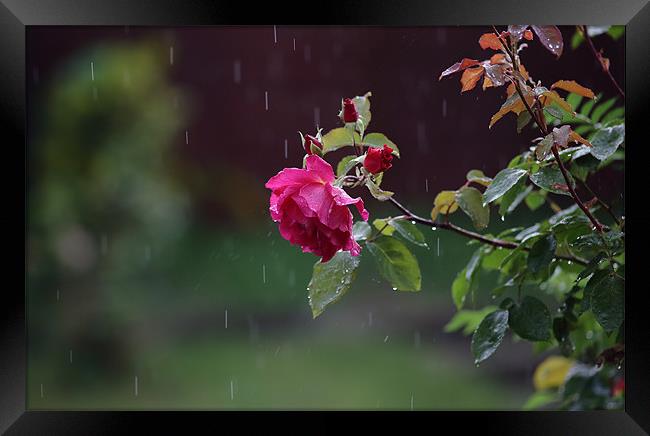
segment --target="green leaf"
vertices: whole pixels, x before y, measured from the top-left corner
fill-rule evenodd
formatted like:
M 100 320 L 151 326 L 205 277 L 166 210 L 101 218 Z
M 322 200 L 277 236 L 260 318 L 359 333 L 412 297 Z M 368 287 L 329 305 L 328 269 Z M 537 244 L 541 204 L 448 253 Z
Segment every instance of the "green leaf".
M 373 221 L 373 225 L 377 230 L 382 232 L 382 234 L 388 236 L 392 236 L 395 231 L 395 228 L 391 225 L 390 220 L 389 218 L 378 218 Z
M 322 137 L 323 153 L 330 152 L 346 146 L 352 146 L 353 142 L 353 138 L 352 134 L 354 134 L 354 143 L 361 143 L 361 138 L 358 133 L 344 127 L 340 127 L 331 130 Z
M 594 146 L 590 148 L 591 154 L 599 160 L 604 160 L 613 154 L 620 144 L 624 143 L 625 133 L 625 124 L 620 124 L 620 125 L 599 129 L 594 135 L 590 142 Z
M 371 147 L 378 148 L 383 148 L 384 145 L 387 145 L 393 149 L 393 154 L 400 158 L 399 150 L 396 144 L 387 138 L 384 134 L 380 133 L 368 133 L 363 138 L 363 144 Z
M 504 337 L 508 327 L 508 317 L 509 315 L 507 310 L 497 310 L 487 315 L 480 323 L 472 338 L 471 345 L 471 349 L 475 359 L 475 363 L 478 364 L 491 356 L 496 350 L 501 343 Z
M 553 145 L 553 134 L 548 134 L 543 140 L 539 142 L 535 149 L 535 155 L 538 161 L 543 161 L 550 152 Z
M 553 259 L 555 254 L 555 250 L 557 246 L 556 240 L 552 234 L 550 234 L 538 240 L 532 246 L 528 255 L 527 264 L 529 271 L 534 274 L 548 267 L 548 266 Z
M 358 163 L 363 163 L 365 156 L 348 155 L 342 158 L 338 163 L 336 172 L 337 178 L 345 175 Z
M 480 170 L 470 170 L 466 176 L 467 181 L 474 182 L 480 184 L 484 186 L 489 186 L 492 181 L 492 179 L 488 177 Z
M 486 205 L 502 196 L 511 188 L 527 173 L 526 170 L 520 169 L 508 168 L 499 172 L 495 177 L 490 185 L 483 194 L 483 204 Z
M 558 395 L 556 391 L 544 390 L 546 391 L 538 391 L 532 394 L 526 401 L 522 407 L 522 410 L 527 411 L 538 409 L 557 400 L 558 399 Z
M 516 129 L 519 134 L 527 124 L 528 125 L 532 118 L 529 112 L 527 111 L 523 111 L 518 115 Z
M 359 257 L 352 256 L 348 251 L 340 251 L 329 261 L 325 263 L 319 261 L 314 265 L 312 278 L 308 286 L 309 296 L 309 303 L 312 310 L 313 318 L 315 318 L 323 312 L 327 306 L 336 302 L 348 291 L 356 275 L 356 270 L 360 262 Z
M 525 181 L 526 180 L 522 178 L 517 184 L 506 193 L 501 199 L 499 210 L 499 214 L 503 217 L 508 214 L 515 210 L 516 208 L 533 189 L 532 185 L 526 187 Z
M 591 119 L 594 124 L 599 122 L 608 110 L 616 103 L 617 97 L 614 97 L 596 106 L 591 115 Z
M 451 291 L 452 295 L 452 299 L 457 309 L 460 310 L 463 306 L 466 296 L 469 292 L 470 288 L 470 283 L 466 277 L 466 273 L 467 269 L 465 268 L 459 272 L 456 277 L 452 283 L 452 287 Z
M 372 232 L 372 228 L 367 222 L 363 221 L 357 221 L 353 226 L 353 237 L 355 241 L 360 241 L 365 240 L 369 238 Z
M 525 296 L 520 304 L 516 304 L 510 307 L 509 312 L 509 326 L 519 337 L 532 341 L 545 341 L 551 339 L 551 328 L 552 324 L 550 312 L 545 304 L 538 299 L 530 296 Z
M 559 168 L 554 165 L 550 165 L 541 168 L 539 171 L 530 176 L 530 180 L 536 185 L 544 190 L 558 194 L 571 196 L 565 180 Z M 573 188 L 576 184 L 569 173 L 569 179 Z
M 421 288 L 421 274 L 418 262 L 416 258 L 403 243 L 393 237 L 381 236 L 372 242 L 367 242 L 367 248 L 374 256 L 382 276 L 391 283 L 396 290 L 407 291 L 419 291 Z
M 478 189 L 471 187 L 464 187 L 456 192 L 455 199 L 459 206 L 471 219 L 475 228 L 480 230 L 485 228 L 488 226 L 490 217 L 490 210 L 488 206 L 483 204 L 483 194 Z
M 586 278 L 596 271 L 601 261 L 607 257 L 606 253 L 601 252 L 589 261 L 588 265 L 579 273 L 575 281 L 576 283 Z
M 597 283 L 592 289 L 590 298 L 591 302 L 591 309 L 599 324 L 603 327 L 605 331 L 610 332 L 620 327 L 624 318 L 624 280 L 616 274 L 608 274 Z
M 418 246 L 428 248 L 428 246 L 422 233 L 413 222 L 404 219 L 391 219 L 390 224 L 396 229 L 398 233 L 408 241 Z
M 395 192 L 382 190 L 379 186 L 369 179 L 367 179 L 366 184 L 368 189 L 373 196 L 375 198 L 380 201 L 387 201 Z
M 498 308 L 495 306 L 487 306 L 479 310 L 459 310 L 444 327 L 444 331 L 448 333 L 457 331 L 462 329 L 465 336 L 472 334 L 477 328 L 481 321 L 491 312 Z
M 540 207 L 545 203 L 545 191 L 532 191 L 526 196 L 525 201 L 526 205 L 528 206 L 531 211 L 534 211 Z

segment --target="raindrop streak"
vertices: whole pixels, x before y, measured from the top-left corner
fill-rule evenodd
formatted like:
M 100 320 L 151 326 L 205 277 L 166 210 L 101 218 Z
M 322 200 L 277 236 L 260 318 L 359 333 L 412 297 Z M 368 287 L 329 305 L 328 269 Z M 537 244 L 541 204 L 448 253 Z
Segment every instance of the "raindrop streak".
M 386 337 L 384 339 L 384 343 L 386 343 L 388 341 L 389 337 L 387 334 Z
M 295 53 L 296 49 L 296 40 L 297 39 L 293 38 L 293 50 Z
M 189 133 L 187 129 L 185 132 L 185 140 L 187 146 L 189 143 Z
M 91 80 L 94 81 L 94 64 L 91 60 L 90 64 L 91 70 Z
M 241 62 L 240 60 L 236 60 L 233 65 L 233 75 L 234 83 L 239 84 L 241 81 Z
M 368 326 L 371 327 L 372 325 L 373 320 L 373 316 L 372 312 L 368 312 Z
M 320 108 L 318 107 L 314 107 L 314 122 L 317 130 L 318 130 L 320 122 Z
M 277 29 L 275 25 L 273 26 L 274 32 L 274 43 L 277 44 Z
M 425 179 L 425 191 L 428 192 L 429 192 L 428 181 L 428 179 Z
M 233 400 L 234 398 L 234 385 L 233 380 L 230 380 L 230 399 Z
M 269 111 L 268 110 L 268 106 L 269 108 L 268 101 L 268 91 L 265 91 L 265 110 Z
M 44 396 L 44 392 L 43 385 L 41 382 L 40 387 L 40 395 L 42 399 Z
M 134 393 L 137 398 L 138 395 L 138 376 L 135 376 L 134 379 Z
M 412 395 L 411 394 L 410 410 L 413 411 L 414 407 L 414 396 Z
M 446 99 L 443 99 L 442 104 L 442 114 L 443 118 L 446 118 L 447 114 L 447 103 Z
M 69 359 L 71 365 L 73 361 L 72 351 L 71 349 L 69 352 Z
M 225 329 L 229 328 L 228 327 L 228 310 L 226 309 L 224 313 L 224 319 Z
M 266 283 L 266 267 L 264 263 L 262 266 L 263 283 Z
M 170 46 L 169 51 L 169 61 L 170 65 L 174 65 L 174 47 L 172 46 Z
M 274 356 L 278 357 L 277 356 L 279 352 L 281 347 L 279 346 L 278 346 L 274 354 Z
M 438 236 L 437 241 L 437 256 L 440 256 L 440 241 Z M 435 231 L 435 228 L 434 229 Z
M 285 159 L 288 159 L 288 141 L 286 138 L 284 141 L 284 155 Z

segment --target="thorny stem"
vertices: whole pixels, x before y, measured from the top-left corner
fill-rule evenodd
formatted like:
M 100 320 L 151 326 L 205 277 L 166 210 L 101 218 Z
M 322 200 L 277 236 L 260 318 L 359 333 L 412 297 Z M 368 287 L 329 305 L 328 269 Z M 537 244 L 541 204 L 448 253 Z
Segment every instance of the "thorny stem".
M 611 73 L 608 67 L 604 64 L 603 57 L 599 51 L 598 52 L 592 41 L 587 31 L 586 26 L 577 26 L 583 35 L 594 56 L 597 60 L 606 74 L 621 96 L 625 99 L 625 94 L 624 92 Z
M 521 245 L 514 242 L 494 238 L 490 238 L 455 225 L 447 221 L 443 222 L 436 222 L 419 216 L 413 213 L 391 196 L 388 200 L 404 214 L 406 218 L 420 224 L 435 228 L 439 228 L 452 231 L 468 238 L 476 240 L 495 247 L 509 249 L 517 249 Z M 574 256 L 570 256 L 556 255 L 555 258 L 573 262 L 583 265 L 587 265 L 587 261 L 581 258 Z M 521 248 L 527 252 L 531 249 L 524 246 Z

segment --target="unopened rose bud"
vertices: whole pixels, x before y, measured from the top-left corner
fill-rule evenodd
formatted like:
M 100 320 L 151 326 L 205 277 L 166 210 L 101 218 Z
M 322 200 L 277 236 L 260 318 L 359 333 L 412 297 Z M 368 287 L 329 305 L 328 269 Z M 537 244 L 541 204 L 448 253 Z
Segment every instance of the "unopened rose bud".
M 376 174 L 392 168 L 392 164 L 391 162 L 393 157 L 392 155 L 393 149 L 385 144 L 382 149 L 380 148 L 369 148 L 363 164 L 364 168 L 372 174 Z
M 314 154 L 314 151 L 317 150 L 316 155 L 322 155 L 322 145 L 317 139 L 310 135 L 305 135 L 304 140 L 304 144 L 303 144 L 305 151 L 308 155 Z
M 345 98 L 343 102 L 343 111 L 342 118 L 345 123 L 354 123 L 359 119 L 359 115 L 353 102 L 350 98 Z

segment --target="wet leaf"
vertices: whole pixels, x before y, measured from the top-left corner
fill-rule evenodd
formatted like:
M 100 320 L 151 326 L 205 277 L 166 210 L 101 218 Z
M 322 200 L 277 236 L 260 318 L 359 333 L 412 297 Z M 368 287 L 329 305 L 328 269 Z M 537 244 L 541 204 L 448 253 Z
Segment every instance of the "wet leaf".
M 499 214 L 503 217 L 508 214 L 514 211 L 519 204 L 525 199 L 529 192 L 533 189 L 532 185 L 526 186 L 524 177 L 518 181 L 516 185 L 507 192 L 501 199 L 499 210 Z
M 485 175 L 482 170 L 471 170 L 467 173 L 466 178 L 468 181 L 477 183 L 487 187 L 488 186 L 489 186 L 492 181 L 492 179 L 486 176 Z
M 563 80 L 559 80 L 551 85 L 551 89 L 559 88 L 560 89 L 586 97 L 591 99 L 596 98 L 592 90 L 583 86 L 572 80 L 571 81 Z
M 593 287 L 591 291 L 591 309 L 600 325 L 608 332 L 614 331 L 622 324 L 624 317 L 624 280 L 617 275 L 612 274 L 608 274 Z
M 383 148 L 384 145 L 387 145 L 393 149 L 392 153 L 398 157 L 400 157 L 399 149 L 396 144 L 389 139 L 382 133 L 368 133 L 363 138 L 363 143 L 366 145 L 377 148 Z
M 513 112 L 518 115 L 526 109 L 525 105 L 517 93 L 514 93 L 506 100 L 497 113 L 494 114 L 491 119 L 489 125 L 489 129 L 499 120 L 509 112 Z M 530 94 L 526 94 L 525 97 L 529 105 L 532 105 L 534 101 L 534 96 Z
M 474 88 L 482 76 L 485 70 L 483 66 L 478 66 L 480 67 L 475 67 L 464 70 L 460 80 L 462 86 L 461 93 L 468 91 Z
M 340 177 L 347 174 L 355 165 L 359 163 L 363 163 L 364 156 L 357 157 L 356 155 L 349 155 L 342 158 L 339 162 L 337 166 L 336 175 Z
M 473 59 L 465 58 L 461 61 L 456 63 L 442 72 L 439 78 L 440 81 L 444 77 L 457 72 L 465 69 L 479 64 L 479 61 Z
M 536 185 L 544 190 L 563 195 L 570 195 L 566 182 L 559 168 L 554 165 L 550 165 L 541 168 L 539 171 L 530 176 L 530 180 Z M 569 173 L 569 179 L 573 188 L 575 183 L 571 175 Z
M 508 29 L 508 31 L 514 39 L 516 41 L 520 40 L 523 37 L 524 33 L 529 26 L 529 25 L 525 24 L 523 25 L 509 25 L 507 29 Z
M 323 153 L 330 152 L 346 146 L 352 146 L 354 136 L 354 143 L 361 143 L 361 138 L 358 133 L 344 127 L 340 127 L 331 130 L 322 137 Z
M 455 199 L 456 202 L 460 207 L 471 219 L 476 229 L 480 230 L 485 228 L 488 226 L 490 217 L 490 210 L 488 206 L 483 204 L 483 194 L 478 189 L 471 187 L 464 187 L 456 192 Z
M 619 145 L 623 143 L 625 138 L 625 125 L 621 124 L 616 126 L 601 128 L 595 133 L 591 140 L 593 147 L 589 150 L 593 156 L 602 161 L 608 158 L 615 152 Z
M 563 49 L 563 40 L 562 35 L 558 27 L 553 25 L 548 25 L 542 26 L 532 25 L 531 27 L 544 47 L 559 58 L 561 56 Z
M 475 359 L 475 363 L 477 364 L 489 358 L 496 350 L 502 342 L 508 327 L 508 310 L 497 310 L 487 315 L 480 323 L 472 338 L 471 349 Z
M 493 33 L 484 33 L 479 39 L 479 44 L 484 50 L 489 48 L 495 50 L 500 50 L 503 46 L 499 39 L 497 35 Z
M 534 373 L 533 378 L 533 382 L 536 390 L 541 391 L 556 388 L 562 386 L 571 367 L 574 365 L 575 361 L 561 356 L 548 356 L 543 362 L 539 364 Z
M 459 310 L 444 327 L 444 331 L 448 333 L 457 331 L 461 329 L 463 334 L 467 336 L 473 333 L 477 328 L 480 323 L 485 317 L 485 316 L 498 308 L 494 306 L 487 306 L 479 310 Z
M 395 228 L 391 225 L 390 220 L 389 218 L 378 218 L 373 221 L 373 225 L 377 230 L 382 232 L 382 234 L 388 236 L 392 236 L 395 231 Z
M 403 243 L 393 237 L 381 236 L 372 242 L 367 242 L 367 248 L 373 254 L 380 272 L 383 277 L 395 288 L 402 291 L 419 291 L 421 287 L 421 275 L 419 265 L 416 258 Z
M 536 241 L 531 248 L 528 255 L 527 264 L 528 269 L 531 273 L 536 274 L 549 266 L 554 257 L 557 244 L 555 238 L 552 234 L 550 234 Z
M 368 179 L 366 181 L 366 185 L 369 191 L 373 196 L 375 198 L 380 201 L 387 201 L 395 192 L 382 190 L 377 184 L 372 181 Z
M 554 143 L 563 148 L 567 146 L 571 129 L 569 125 L 565 125 L 560 127 L 554 128 L 552 132 L 553 140 Z
M 508 168 L 499 172 L 495 177 L 490 185 L 483 194 L 483 204 L 485 205 L 501 197 L 510 189 L 527 173 L 526 170 L 520 169 Z
M 372 232 L 372 228 L 367 222 L 363 221 L 357 221 L 353 226 L 353 237 L 355 241 L 360 241 L 365 240 L 370 236 Z
M 308 286 L 309 292 L 309 301 L 312 311 L 313 318 L 315 318 L 323 312 L 327 306 L 336 302 L 348 291 L 356 275 L 356 270 L 359 264 L 359 257 L 352 256 L 348 251 L 340 251 L 331 259 L 325 263 L 317 262 L 314 266 L 312 278 Z
M 538 161 L 543 161 L 550 152 L 553 145 L 553 134 L 548 134 L 543 140 L 539 142 L 535 149 L 535 155 Z
M 417 226 L 410 221 L 405 219 L 391 219 L 390 223 L 395 229 L 398 233 L 408 241 L 418 246 L 428 248 L 426 241 L 423 234 L 417 227 Z
M 442 191 L 438 193 L 434 200 L 434 207 L 431 213 L 432 218 L 434 221 L 439 213 L 444 215 L 453 213 L 458 209 L 458 205 L 455 200 L 456 191 Z
M 531 296 L 525 296 L 520 304 L 516 304 L 510 307 L 509 312 L 509 326 L 519 337 L 532 341 L 546 341 L 551 339 L 551 315 L 546 305 L 538 299 Z

